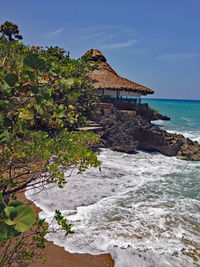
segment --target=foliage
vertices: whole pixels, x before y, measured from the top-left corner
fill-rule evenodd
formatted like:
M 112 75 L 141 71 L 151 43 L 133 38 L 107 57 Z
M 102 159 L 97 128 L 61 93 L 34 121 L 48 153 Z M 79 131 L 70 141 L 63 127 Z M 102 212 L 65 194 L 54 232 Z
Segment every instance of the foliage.
M 24 205 L 24 203 L 16 200 L 11 202 L 7 205 L 4 203 L 2 194 L 0 194 L 0 205 L 1 209 L 0 214 L 0 241 L 3 241 L 10 238 L 17 236 L 21 233 L 27 231 L 34 222 L 35 220 L 35 216 L 33 210 L 29 207 Z
M 14 41 L 13 36 L 14 34 L 14 38 L 21 40 L 23 38 L 22 35 L 19 34 L 19 30 L 17 25 L 12 23 L 12 22 L 7 21 L 3 23 L 0 27 L 0 31 L 3 35 L 7 36 L 9 41 Z
M 88 133 L 74 133 L 66 131 L 76 128 L 91 110 L 96 98 L 92 93 L 86 74 L 88 69 L 87 63 L 80 60 L 70 60 L 68 55 L 65 56 L 63 50 L 56 47 L 44 49 L 37 47 L 26 48 L 17 42 L 11 43 L 9 47 L 13 52 L 8 59 L 6 58 L 1 70 L 0 93 L 0 143 L 2 146 L 0 156 L 0 188 L 4 197 L 23 189 L 28 186 L 31 182 L 36 181 L 42 172 L 48 172 L 49 177 L 46 181 L 57 182 L 60 187 L 64 181 L 59 166 L 68 166 L 79 165 L 81 171 L 90 166 L 97 166 L 99 163 L 95 154 L 94 154 L 86 148 L 99 139 L 92 134 Z M 17 70 L 10 72 L 10 65 L 17 65 Z M 2 43 L 7 47 L 7 41 L 2 38 Z M 25 183 L 24 176 L 27 180 L 27 176 L 30 177 Z
M 28 232 L 22 233 L 16 237 L 9 239 L 10 240 L 0 242 L 0 266 L 27 266 L 29 262 L 33 260 L 36 261 L 40 261 L 45 262 L 46 258 L 44 249 L 46 245 L 46 241 L 45 237 L 48 232 L 48 227 L 44 220 L 38 220 L 38 218 Z
M 65 236 L 69 234 L 73 234 L 74 232 L 70 229 L 72 228 L 72 224 L 68 224 L 67 221 L 62 215 L 60 211 L 56 210 L 55 212 L 55 216 L 54 217 L 58 224 L 59 225 L 65 230 Z
M 40 220 L 35 221 L 35 215 L 33 211 L 30 207 L 26 205 L 22 202 L 15 200 L 6 205 L 3 199 L 2 193 L 0 195 L 0 266 L 11 266 L 15 262 L 19 263 L 20 266 L 25 266 L 35 255 L 36 248 L 41 248 L 41 244 L 44 249 L 45 243 L 46 242 L 44 238 L 48 231 L 47 232 L 48 226 L 44 225 L 44 221 Z M 30 234 L 24 235 L 25 231 L 26 233 L 34 223 L 38 235 L 33 235 L 32 242 L 28 241 L 29 247 L 26 241 Z
M 86 123 L 97 101 L 97 97 L 91 87 L 90 81 L 85 74 L 96 66 L 91 66 L 89 60 L 80 59 L 76 60 L 70 58 L 68 53 L 58 47 L 29 47 L 13 39 L 13 34 L 17 39 L 18 31 L 14 24 L 4 23 L 1 27 L 2 36 L 0 38 L 0 192 L 1 196 L 0 207 L 0 227 L 1 231 L 0 238 L 0 265 L 10 266 L 15 260 L 21 267 L 37 255 L 43 257 L 37 250 L 45 247 L 45 236 L 48 232 L 48 228 L 43 220 L 36 220 L 31 208 L 16 200 L 11 200 L 17 192 L 22 191 L 33 185 L 43 188 L 47 183 L 56 183 L 60 187 L 65 186 L 64 169 L 69 168 L 76 168 L 80 174 L 90 166 L 98 167 L 100 163 L 97 158 L 97 154 L 90 150 L 93 144 L 98 142 L 98 137 L 92 133 L 84 132 L 73 132 L 77 127 Z M 57 210 L 55 218 L 61 227 L 66 230 L 66 234 L 72 234 L 71 227 Z
M 2 145 L 0 157 L 1 166 L 0 169 L 0 187 L 4 196 L 16 192 L 19 188 L 22 189 L 33 181 L 37 179 L 41 172 L 46 171 L 50 172 L 50 177 L 60 170 L 58 167 L 61 163 L 67 167 L 73 165 L 80 165 L 80 172 L 89 165 L 97 166 L 99 163 L 96 159 L 96 155 L 86 149 L 87 147 L 98 140 L 94 135 L 87 133 L 74 133 L 66 131 L 75 128 L 80 125 L 82 121 L 86 119 L 96 100 L 96 97 L 91 89 L 86 73 L 90 67 L 87 62 L 80 60 L 73 60 L 69 59 L 69 55 L 65 55 L 63 50 L 56 47 L 52 47 L 44 49 L 39 47 L 33 47 L 29 48 L 17 42 L 9 43 L 3 38 L 0 43 L 4 47 L 2 54 L 4 58 L 0 73 L 0 89 L 0 144 Z M 30 174 L 32 178 L 23 186 L 24 180 L 21 178 Z M 54 165 L 49 166 L 52 156 L 54 157 Z M 61 182 L 57 173 L 57 181 L 60 186 Z M 35 171 L 33 165 L 37 165 L 37 172 Z M 11 69 L 10 66 L 16 66 L 15 70 Z M 52 166 L 57 166 L 55 171 Z
M 42 185 L 46 183 L 56 182 L 61 188 L 66 182 L 63 175 L 63 168 L 61 167 L 68 168 L 74 166 L 79 166 L 79 172 L 84 171 L 89 166 L 98 166 L 99 162 L 96 154 L 87 149 L 93 143 L 98 141 L 97 137 L 90 133 L 85 133 L 81 132 L 73 133 L 64 130 L 55 138 L 50 138 L 47 133 L 41 132 L 32 132 L 34 133 L 27 132 L 23 139 L 17 138 L 9 145 L 2 147 L 2 152 L 0 156 L 0 188 L 5 199 L 12 194 L 18 191 L 33 185 Z M 39 180 L 39 179 L 43 172 L 43 180 Z
M 91 89 L 89 81 L 86 75 L 89 65 L 84 60 L 73 60 L 69 59 L 68 55 L 60 59 L 62 52 L 57 48 L 51 48 L 44 50 L 41 48 L 32 48 L 28 50 L 27 47 L 22 47 L 16 43 L 14 44 L 19 48 L 13 50 L 14 58 L 5 59 L 0 75 L 1 79 L 0 84 L 1 88 L 0 97 L 0 102 L 1 106 L 0 111 L 4 119 L 1 124 L 1 129 L 4 125 L 7 130 L 7 125 L 9 120 L 9 128 L 12 132 L 14 128 L 28 128 L 32 127 L 50 132 L 54 134 L 63 128 L 67 128 L 71 130 L 82 124 L 90 114 L 97 100 L 97 98 Z M 20 51 L 21 55 L 19 61 L 14 55 Z M 15 70 L 9 68 L 12 66 L 18 66 Z M 55 59 L 55 49 L 59 57 Z M 50 58 L 49 54 L 52 50 L 54 51 Z M 56 64 L 56 59 L 61 63 Z

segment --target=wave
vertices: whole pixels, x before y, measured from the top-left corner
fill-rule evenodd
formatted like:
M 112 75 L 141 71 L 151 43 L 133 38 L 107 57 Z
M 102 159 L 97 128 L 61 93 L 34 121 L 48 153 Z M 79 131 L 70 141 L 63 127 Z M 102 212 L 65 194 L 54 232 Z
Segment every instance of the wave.
M 43 210 L 40 214 L 40 218 L 45 218 L 50 224 L 55 233 L 48 234 L 47 239 L 71 252 L 97 254 L 109 252 L 115 261 L 115 267 L 136 266 L 161 266 L 193 266 L 195 260 L 200 263 L 199 255 L 200 247 L 200 197 L 199 193 L 200 183 L 200 162 L 185 162 L 172 157 L 167 157 L 157 153 L 149 153 L 141 152 L 133 155 L 102 149 L 98 158 L 103 161 L 101 173 L 96 169 L 91 169 L 80 175 L 74 174 L 67 178 L 67 184 L 63 190 L 54 186 L 40 192 L 36 188 L 26 192 L 27 197 L 35 200 L 36 204 Z M 72 225 L 76 234 L 65 237 L 65 233 L 52 221 L 55 209 L 59 209 Z M 66 172 L 66 178 L 70 172 Z M 129 264 L 135 262 L 133 266 Z

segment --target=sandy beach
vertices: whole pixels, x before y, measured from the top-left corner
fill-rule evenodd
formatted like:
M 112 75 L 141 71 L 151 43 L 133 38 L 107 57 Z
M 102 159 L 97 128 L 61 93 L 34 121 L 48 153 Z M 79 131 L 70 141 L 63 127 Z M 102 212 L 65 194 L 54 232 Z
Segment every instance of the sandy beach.
M 56 267 L 54 266 L 61 267 L 113 267 L 114 263 L 110 255 L 109 254 L 105 254 L 94 256 L 95 255 L 86 254 L 70 253 L 64 250 L 64 248 L 54 245 L 53 242 L 47 242 L 46 250 L 45 248 L 47 260 L 45 264 L 43 264 L 39 262 L 38 261 L 33 263 L 29 264 L 29 266 L 34 267 L 38 267 L 42 266 L 49 267 Z M 38 214 L 41 210 L 28 200 L 26 198 L 23 192 L 17 194 L 17 196 L 18 200 L 22 201 L 30 205 L 34 211 L 37 216 Z
M 51 242 L 48 242 L 46 250 L 47 252 L 47 261 L 45 264 L 39 263 L 38 262 L 30 264 L 29 266 L 34 267 L 39 267 L 41 266 L 56 267 L 54 266 L 63 267 L 110 267 L 114 266 L 113 260 L 109 254 L 107 254 L 95 256 L 87 254 L 72 254 L 67 252 L 62 248 L 55 245 Z

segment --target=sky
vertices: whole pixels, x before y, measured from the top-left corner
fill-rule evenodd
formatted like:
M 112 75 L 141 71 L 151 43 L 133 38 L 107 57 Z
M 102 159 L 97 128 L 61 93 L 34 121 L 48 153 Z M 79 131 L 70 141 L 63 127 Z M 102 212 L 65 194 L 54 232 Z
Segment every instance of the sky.
M 57 45 L 69 52 L 72 58 L 79 58 L 88 50 L 92 48 L 98 49 L 102 52 L 113 69 L 121 76 L 150 88 L 156 93 L 150 98 L 187 99 L 200 100 L 200 0 L 70 0 L 36 0 L 32 1 L 18 0 L 1 0 L 0 7 L 0 25 L 7 20 L 18 25 L 25 44 L 44 46 L 53 46 Z

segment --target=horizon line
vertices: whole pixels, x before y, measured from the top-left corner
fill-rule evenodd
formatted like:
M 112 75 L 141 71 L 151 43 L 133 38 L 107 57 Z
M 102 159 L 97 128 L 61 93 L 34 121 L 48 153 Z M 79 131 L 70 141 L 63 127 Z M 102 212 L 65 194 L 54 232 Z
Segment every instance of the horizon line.
M 143 99 L 150 99 L 154 100 L 152 99 L 159 100 L 170 100 L 185 101 L 200 101 L 200 99 L 184 99 L 170 98 L 150 98 L 140 97 Z

